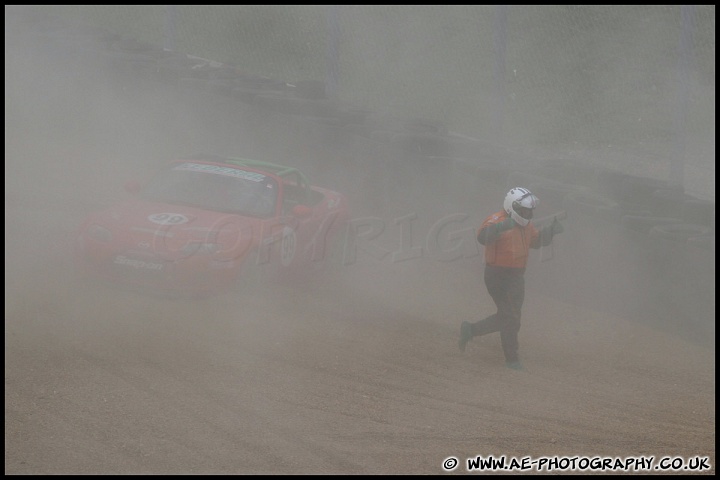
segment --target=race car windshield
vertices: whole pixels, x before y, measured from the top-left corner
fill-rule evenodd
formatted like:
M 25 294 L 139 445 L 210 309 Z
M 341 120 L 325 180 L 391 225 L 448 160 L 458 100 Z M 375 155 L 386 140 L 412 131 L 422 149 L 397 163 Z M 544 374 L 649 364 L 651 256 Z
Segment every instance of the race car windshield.
M 274 179 L 263 174 L 234 168 L 203 164 L 186 163 L 175 167 L 155 177 L 141 192 L 141 197 L 145 200 L 189 206 L 216 211 L 261 217 L 274 215 L 278 189 Z

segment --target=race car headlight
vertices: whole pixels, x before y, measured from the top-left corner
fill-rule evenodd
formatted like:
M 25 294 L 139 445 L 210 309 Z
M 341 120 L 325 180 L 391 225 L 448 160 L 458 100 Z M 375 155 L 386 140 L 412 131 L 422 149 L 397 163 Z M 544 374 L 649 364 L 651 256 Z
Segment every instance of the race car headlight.
M 191 242 L 184 246 L 182 250 L 183 254 L 187 255 L 200 254 L 214 254 L 222 249 L 222 245 L 217 243 L 197 242 Z
M 98 241 L 105 242 L 110 242 L 112 239 L 112 232 L 106 228 L 96 224 L 92 224 L 86 229 L 88 236 Z

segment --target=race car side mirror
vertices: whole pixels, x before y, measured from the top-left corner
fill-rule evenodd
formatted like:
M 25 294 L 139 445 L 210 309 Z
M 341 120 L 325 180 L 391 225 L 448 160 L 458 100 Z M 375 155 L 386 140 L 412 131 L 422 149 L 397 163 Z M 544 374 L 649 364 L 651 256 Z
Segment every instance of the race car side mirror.
M 125 183 L 124 187 L 126 191 L 133 194 L 138 193 L 141 189 L 141 184 L 139 181 L 135 180 L 130 180 Z
M 303 205 L 296 205 L 292 208 L 291 212 L 293 216 L 300 218 L 302 218 L 310 216 L 312 212 L 312 210 L 309 206 Z

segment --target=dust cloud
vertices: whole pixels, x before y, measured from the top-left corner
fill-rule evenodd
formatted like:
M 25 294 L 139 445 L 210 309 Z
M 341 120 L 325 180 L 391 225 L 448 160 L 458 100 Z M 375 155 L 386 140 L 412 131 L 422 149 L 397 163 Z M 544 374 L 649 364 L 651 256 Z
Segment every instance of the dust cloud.
M 449 148 L 421 158 L 396 144 L 385 145 L 341 128 L 233 102 L 224 97 L 168 85 L 150 76 L 93 56 L 65 50 L 66 45 L 28 32 L 21 19 L 6 16 L 5 37 L 5 473 L 337 473 L 438 472 L 443 457 L 484 453 L 621 455 L 626 454 L 714 455 L 714 327 L 714 251 L 650 244 L 617 222 L 604 222 L 586 214 L 586 206 L 564 202 L 566 185 L 582 185 L 598 173 L 592 168 L 565 169 L 561 187 L 543 177 L 533 156 L 456 138 Z M 146 176 L 172 158 L 200 151 L 298 165 L 316 184 L 347 193 L 356 222 L 381 226 L 369 249 L 359 249 L 356 260 L 326 279 L 258 284 L 205 300 L 167 299 L 95 283 L 75 275 L 72 253 L 77 228 L 86 214 L 125 198 L 124 182 Z M 468 357 L 457 356 L 458 323 L 492 314 L 492 303 L 482 283 L 482 253 L 473 233 L 485 216 L 501 208 L 505 191 L 519 181 L 536 188 L 542 203 L 537 218 L 567 210 L 566 230 L 551 247 L 532 253 L 520 351 L 537 367 L 535 380 L 507 380 L 497 338 L 478 339 Z M 539 441 L 520 438 L 492 416 L 516 416 Z M 680 432 L 671 440 L 655 430 L 664 423 Z M 454 164 L 448 159 L 475 157 L 481 162 Z M 621 437 L 628 449 L 620 453 L 612 440 Z

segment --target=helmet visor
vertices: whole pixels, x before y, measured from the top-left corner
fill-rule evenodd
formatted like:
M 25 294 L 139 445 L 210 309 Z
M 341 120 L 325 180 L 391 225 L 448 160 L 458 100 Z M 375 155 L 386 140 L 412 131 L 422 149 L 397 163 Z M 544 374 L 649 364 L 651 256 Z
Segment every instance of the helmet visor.
M 528 219 L 532 219 L 533 215 L 533 210 L 538 206 L 539 202 L 538 198 L 534 195 L 529 192 L 517 200 L 513 204 L 513 210 L 519 215 L 523 218 Z
M 517 202 L 514 202 L 513 207 L 514 211 L 523 218 L 529 220 L 533 218 L 533 213 L 534 209 L 532 208 L 525 207 L 521 205 Z

